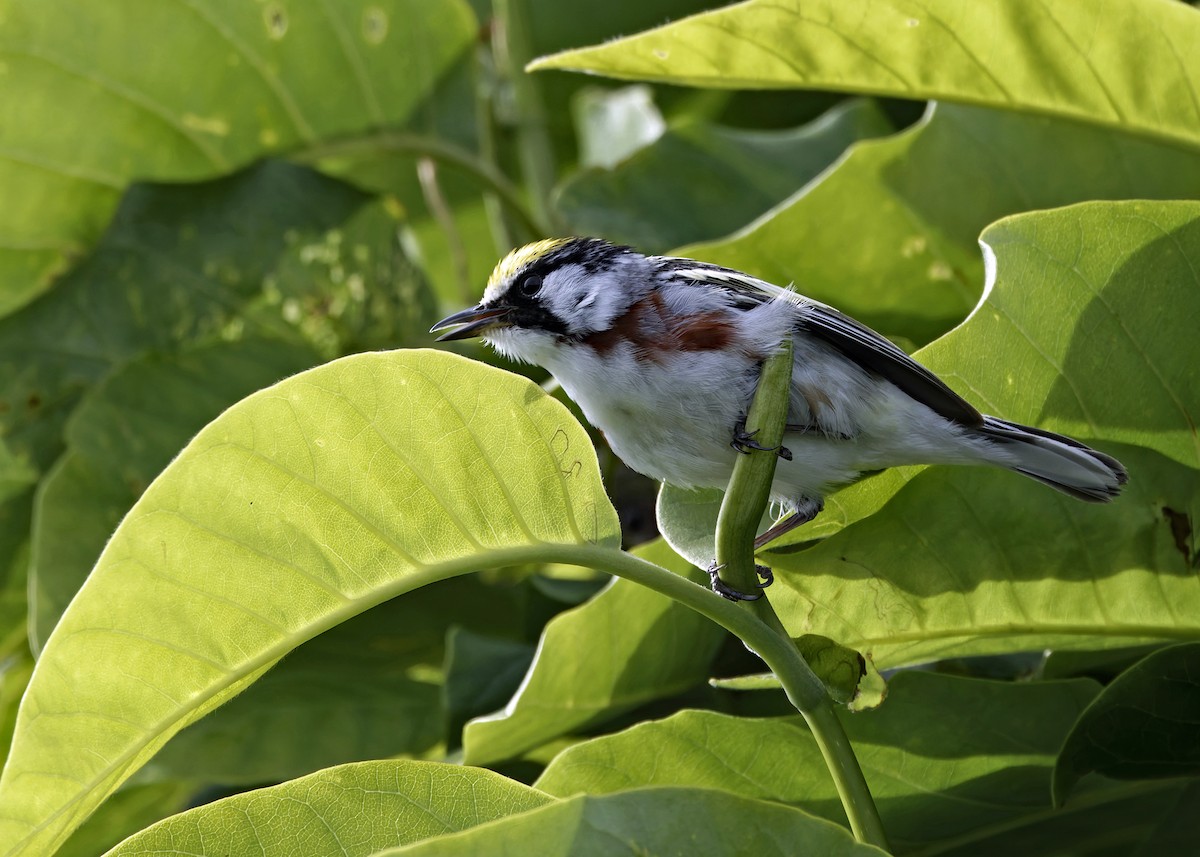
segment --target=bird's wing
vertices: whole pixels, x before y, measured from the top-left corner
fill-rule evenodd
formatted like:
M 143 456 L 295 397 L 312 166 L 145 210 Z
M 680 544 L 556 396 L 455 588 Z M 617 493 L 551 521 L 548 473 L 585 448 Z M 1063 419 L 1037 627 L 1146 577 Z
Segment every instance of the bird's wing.
M 980 413 L 929 370 L 912 359 L 900 348 L 865 325 L 831 307 L 791 291 L 734 270 L 689 260 L 663 257 L 661 261 L 672 275 L 726 290 L 734 300 L 734 305 L 748 309 L 773 299 L 789 300 L 800 309 L 800 320 L 797 328 L 829 344 L 851 360 L 890 382 L 910 396 L 945 418 L 964 425 L 981 425 L 983 419 Z

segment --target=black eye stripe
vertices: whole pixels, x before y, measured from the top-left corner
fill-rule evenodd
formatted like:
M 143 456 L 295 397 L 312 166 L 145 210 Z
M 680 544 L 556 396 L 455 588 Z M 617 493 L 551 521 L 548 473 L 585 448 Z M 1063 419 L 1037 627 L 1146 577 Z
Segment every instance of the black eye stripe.
M 540 290 L 543 283 L 542 277 L 535 274 L 524 276 L 518 283 L 518 291 L 523 295 L 527 297 L 531 297 L 537 294 Z

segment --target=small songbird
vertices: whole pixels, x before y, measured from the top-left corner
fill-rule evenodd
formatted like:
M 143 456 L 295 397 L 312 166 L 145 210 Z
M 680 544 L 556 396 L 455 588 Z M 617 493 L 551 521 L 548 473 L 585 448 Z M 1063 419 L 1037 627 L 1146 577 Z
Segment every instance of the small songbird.
M 1105 502 L 1116 496 L 1128 477 L 1120 462 L 1071 438 L 984 415 L 887 339 L 833 308 L 735 270 L 679 257 L 650 256 L 591 237 L 542 240 L 513 251 L 496 266 L 480 304 L 443 319 L 432 330 L 451 328 L 439 341 L 479 336 L 504 355 L 548 369 L 626 464 L 643 474 L 682 487 L 727 487 L 737 452 L 758 447 L 743 427 L 762 363 L 789 334 L 795 350 L 786 430 L 771 497 L 791 514 L 758 538 L 757 548 L 819 514 L 827 493 L 871 471 L 911 464 L 983 464 L 1014 470 L 1081 500 Z

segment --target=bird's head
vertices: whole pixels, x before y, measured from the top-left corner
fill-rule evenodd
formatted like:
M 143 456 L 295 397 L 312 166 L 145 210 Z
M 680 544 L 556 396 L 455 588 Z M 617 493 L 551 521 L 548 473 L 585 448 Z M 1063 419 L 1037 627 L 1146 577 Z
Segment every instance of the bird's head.
M 572 237 L 539 241 L 514 250 L 498 263 L 490 278 L 482 299 L 477 305 L 442 319 L 431 330 L 449 329 L 437 341 L 457 340 L 478 336 L 509 357 L 545 365 L 548 354 L 557 347 L 606 330 L 652 287 L 649 260 L 629 247 L 614 245 L 600 239 Z

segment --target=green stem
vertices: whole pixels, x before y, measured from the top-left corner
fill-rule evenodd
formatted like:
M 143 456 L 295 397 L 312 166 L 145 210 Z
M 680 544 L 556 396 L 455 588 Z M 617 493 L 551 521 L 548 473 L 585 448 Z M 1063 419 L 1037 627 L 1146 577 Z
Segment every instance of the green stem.
M 716 534 L 716 562 L 722 567 L 721 580 L 736 590 L 749 593 L 760 589 L 755 567 L 753 544 L 763 511 L 767 506 L 778 456 L 772 452 L 753 451 L 736 457 L 732 476 L 718 515 Z M 792 371 L 793 348 L 790 338 L 763 365 L 755 395 L 746 418 L 745 430 L 761 446 L 772 448 L 780 446 L 785 429 Z M 786 631 L 766 597 L 745 603 L 761 619 L 786 638 Z
M 516 108 L 515 114 L 518 155 L 526 184 L 530 190 L 531 202 L 538 219 L 551 225 L 553 230 L 543 234 L 560 234 L 562 225 L 550 204 L 555 181 L 555 157 L 549 134 L 545 107 L 537 84 L 524 67 L 533 58 L 528 27 L 528 0 L 492 0 L 495 18 L 501 29 L 501 38 L 497 53 L 497 68 L 511 85 Z
M 748 413 L 745 428 L 758 444 L 769 449 L 738 456 L 718 517 L 716 535 L 716 562 L 722 567 L 721 580 L 738 591 L 751 592 L 758 589 L 753 544 L 759 522 L 768 502 L 778 456 L 774 449 L 782 443 L 787 418 L 793 362 L 791 337 L 763 365 L 756 392 Z M 886 838 L 874 802 L 853 750 L 823 686 L 801 656 L 764 593 L 764 597 L 743 603 L 769 629 L 771 637 L 787 654 L 785 659 L 770 646 L 770 655 L 758 644 L 739 633 L 744 642 L 758 653 L 779 678 L 790 701 L 805 718 L 827 764 L 856 839 L 886 849 Z
M 475 123 L 478 135 L 480 157 L 486 163 L 495 166 L 497 161 L 493 103 L 495 68 L 494 55 L 491 49 L 480 45 L 477 51 L 477 59 L 475 67 L 474 103 Z M 505 216 L 504 205 L 495 192 L 485 191 L 483 195 L 485 210 L 493 238 L 497 257 L 502 257 L 515 246 L 510 227 Z M 542 233 L 525 235 L 525 241 L 531 241 L 544 237 Z
M 333 157 L 346 157 L 383 150 L 416 157 L 427 157 L 469 173 L 496 194 L 522 222 L 523 226 L 539 236 L 552 234 L 551 224 L 526 206 L 519 189 L 493 164 L 460 147 L 438 138 L 406 132 L 387 131 L 358 138 L 328 142 L 297 154 L 297 159 L 307 163 Z
M 849 741 L 821 682 L 808 666 L 791 640 L 752 613 L 700 586 L 633 555 L 609 549 L 568 549 L 560 560 L 608 572 L 643 585 L 677 601 L 705 616 L 733 633 L 763 660 L 779 680 L 789 700 L 805 719 L 830 771 L 854 835 L 860 841 L 886 849 L 886 838 L 871 795 Z

